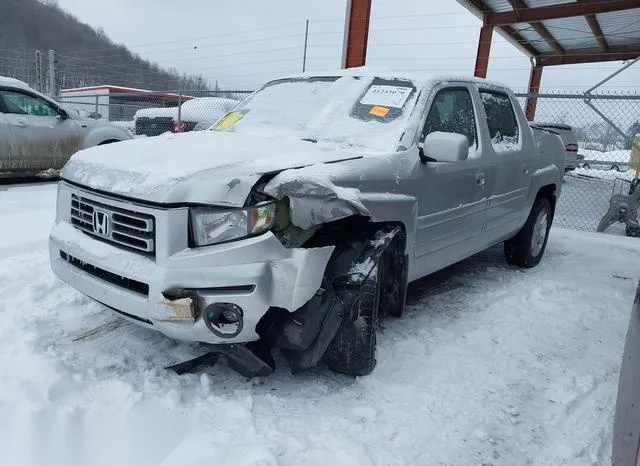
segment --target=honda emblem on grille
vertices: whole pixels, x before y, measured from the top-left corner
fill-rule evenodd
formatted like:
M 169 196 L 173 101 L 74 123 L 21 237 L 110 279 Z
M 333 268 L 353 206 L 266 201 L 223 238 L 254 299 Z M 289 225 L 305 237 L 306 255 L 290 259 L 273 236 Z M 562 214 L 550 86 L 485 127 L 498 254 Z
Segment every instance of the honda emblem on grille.
M 93 215 L 93 230 L 96 234 L 107 237 L 109 236 L 109 216 L 107 212 L 102 211 L 98 210 L 94 210 Z

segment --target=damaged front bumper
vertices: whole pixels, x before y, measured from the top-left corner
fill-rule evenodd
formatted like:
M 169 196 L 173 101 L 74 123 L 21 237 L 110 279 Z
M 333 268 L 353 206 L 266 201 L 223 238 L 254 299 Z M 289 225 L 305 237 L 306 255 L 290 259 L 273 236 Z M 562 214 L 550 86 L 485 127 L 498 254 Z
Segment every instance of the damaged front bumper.
M 84 294 L 110 308 L 132 322 L 154 329 L 174 339 L 213 344 L 230 344 L 251 342 L 260 339 L 255 327 L 271 307 L 294 312 L 312 298 L 320 287 L 325 269 L 334 248 L 286 249 L 271 232 L 248 239 L 205 247 L 189 248 L 187 234 L 188 208 L 160 209 L 141 204 L 137 205 L 77 188 L 66 183 L 60 183 L 58 199 L 58 216 L 50 237 L 50 260 L 53 271 L 62 280 Z M 96 239 L 74 227 L 71 222 L 70 209 L 73 194 L 108 209 L 131 210 L 153 216 L 155 223 L 155 252 L 145 255 Z M 240 316 L 240 322 L 222 316 Z M 218 318 L 212 325 L 206 316 Z

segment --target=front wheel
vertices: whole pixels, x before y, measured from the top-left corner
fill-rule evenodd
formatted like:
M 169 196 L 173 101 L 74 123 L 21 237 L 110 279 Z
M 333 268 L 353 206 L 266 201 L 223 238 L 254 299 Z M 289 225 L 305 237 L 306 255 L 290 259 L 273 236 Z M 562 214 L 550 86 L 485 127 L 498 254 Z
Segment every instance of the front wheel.
M 407 263 L 404 255 L 405 237 L 403 233 L 398 233 L 378 258 L 375 265 L 360 287 L 359 295 L 345 311 L 341 325 L 325 354 L 325 361 L 332 371 L 350 375 L 366 375 L 372 372 L 376 364 L 376 337 L 379 319 L 386 315 L 400 317 L 405 304 L 407 285 Z
M 539 197 L 535 201 L 528 218 L 525 224 L 522 228 L 515 236 L 504 243 L 504 251 L 507 262 L 516 266 L 529 268 L 537 265 L 540 261 L 546 248 L 550 228 L 552 221 L 552 210 L 551 205 L 548 199 L 544 197 Z

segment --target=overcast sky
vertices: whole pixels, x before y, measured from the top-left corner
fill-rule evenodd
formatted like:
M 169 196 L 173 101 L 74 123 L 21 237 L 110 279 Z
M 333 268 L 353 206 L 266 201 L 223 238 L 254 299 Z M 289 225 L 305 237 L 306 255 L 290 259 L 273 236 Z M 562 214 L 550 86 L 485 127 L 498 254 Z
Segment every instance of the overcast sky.
M 92 26 L 102 28 L 115 42 L 122 43 L 145 58 L 184 72 L 202 74 L 211 84 L 217 80 L 223 88 L 251 88 L 278 75 L 301 71 L 303 50 L 305 20 L 310 19 L 307 70 L 317 71 L 340 67 L 344 26 L 345 0 L 240 0 L 236 1 L 206 0 L 173 1 L 161 0 L 57 0 L 60 6 Z M 472 76 L 481 22 L 454 0 L 373 0 L 367 64 L 379 67 Z M 542 86 L 548 90 L 582 90 L 594 84 L 621 66 L 621 62 L 551 67 L 544 69 Z M 488 78 L 501 81 L 517 89 L 523 89 L 527 86 L 530 66 L 528 58 L 495 33 Z M 640 63 L 606 84 L 611 89 L 620 90 L 640 87 Z

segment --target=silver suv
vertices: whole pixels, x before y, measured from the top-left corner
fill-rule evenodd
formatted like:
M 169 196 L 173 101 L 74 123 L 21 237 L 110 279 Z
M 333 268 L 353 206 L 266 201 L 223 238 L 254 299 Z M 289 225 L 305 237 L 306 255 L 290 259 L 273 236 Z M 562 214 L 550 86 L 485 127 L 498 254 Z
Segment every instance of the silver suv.
M 48 171 L 54 173 L 62 167 L 76 151 L 88 147 L 131 139 L 132 135 L 123 129 L 111 124 L 90 119 L 84 119 L 63 108 L 55 101 L 29 87 L 26 83 L 10 78 L 0 77 L 0 177 L 30 175 Z
M 374 370 L 377 320 L 384 315 L 401 316 L 408 283 L 502 242 L 508 263 L 529 268 L 541 261 L 561 187 L 564 168 L 564 146 L 557 134 L 530 127 L 511 90 L 496 83 L 466 78 L 378 75 L 359 68 L 323 75 L 294 77 L 269 82 L 206 131 L 166 135 L 90 149 L 76 154 L 62 171 L 56 221 L 50 236 L 51 268 L 65 282 L 133 322 L 177 339 L 207 343 L 210 353 L 192 364 L 224 355 L 234 368 L 247 375 L 266 375 L 273 369 L 272 349 L 280 348 L 294 372 L 307 369 L 324 359 L 334 371 L 364 375 Z

